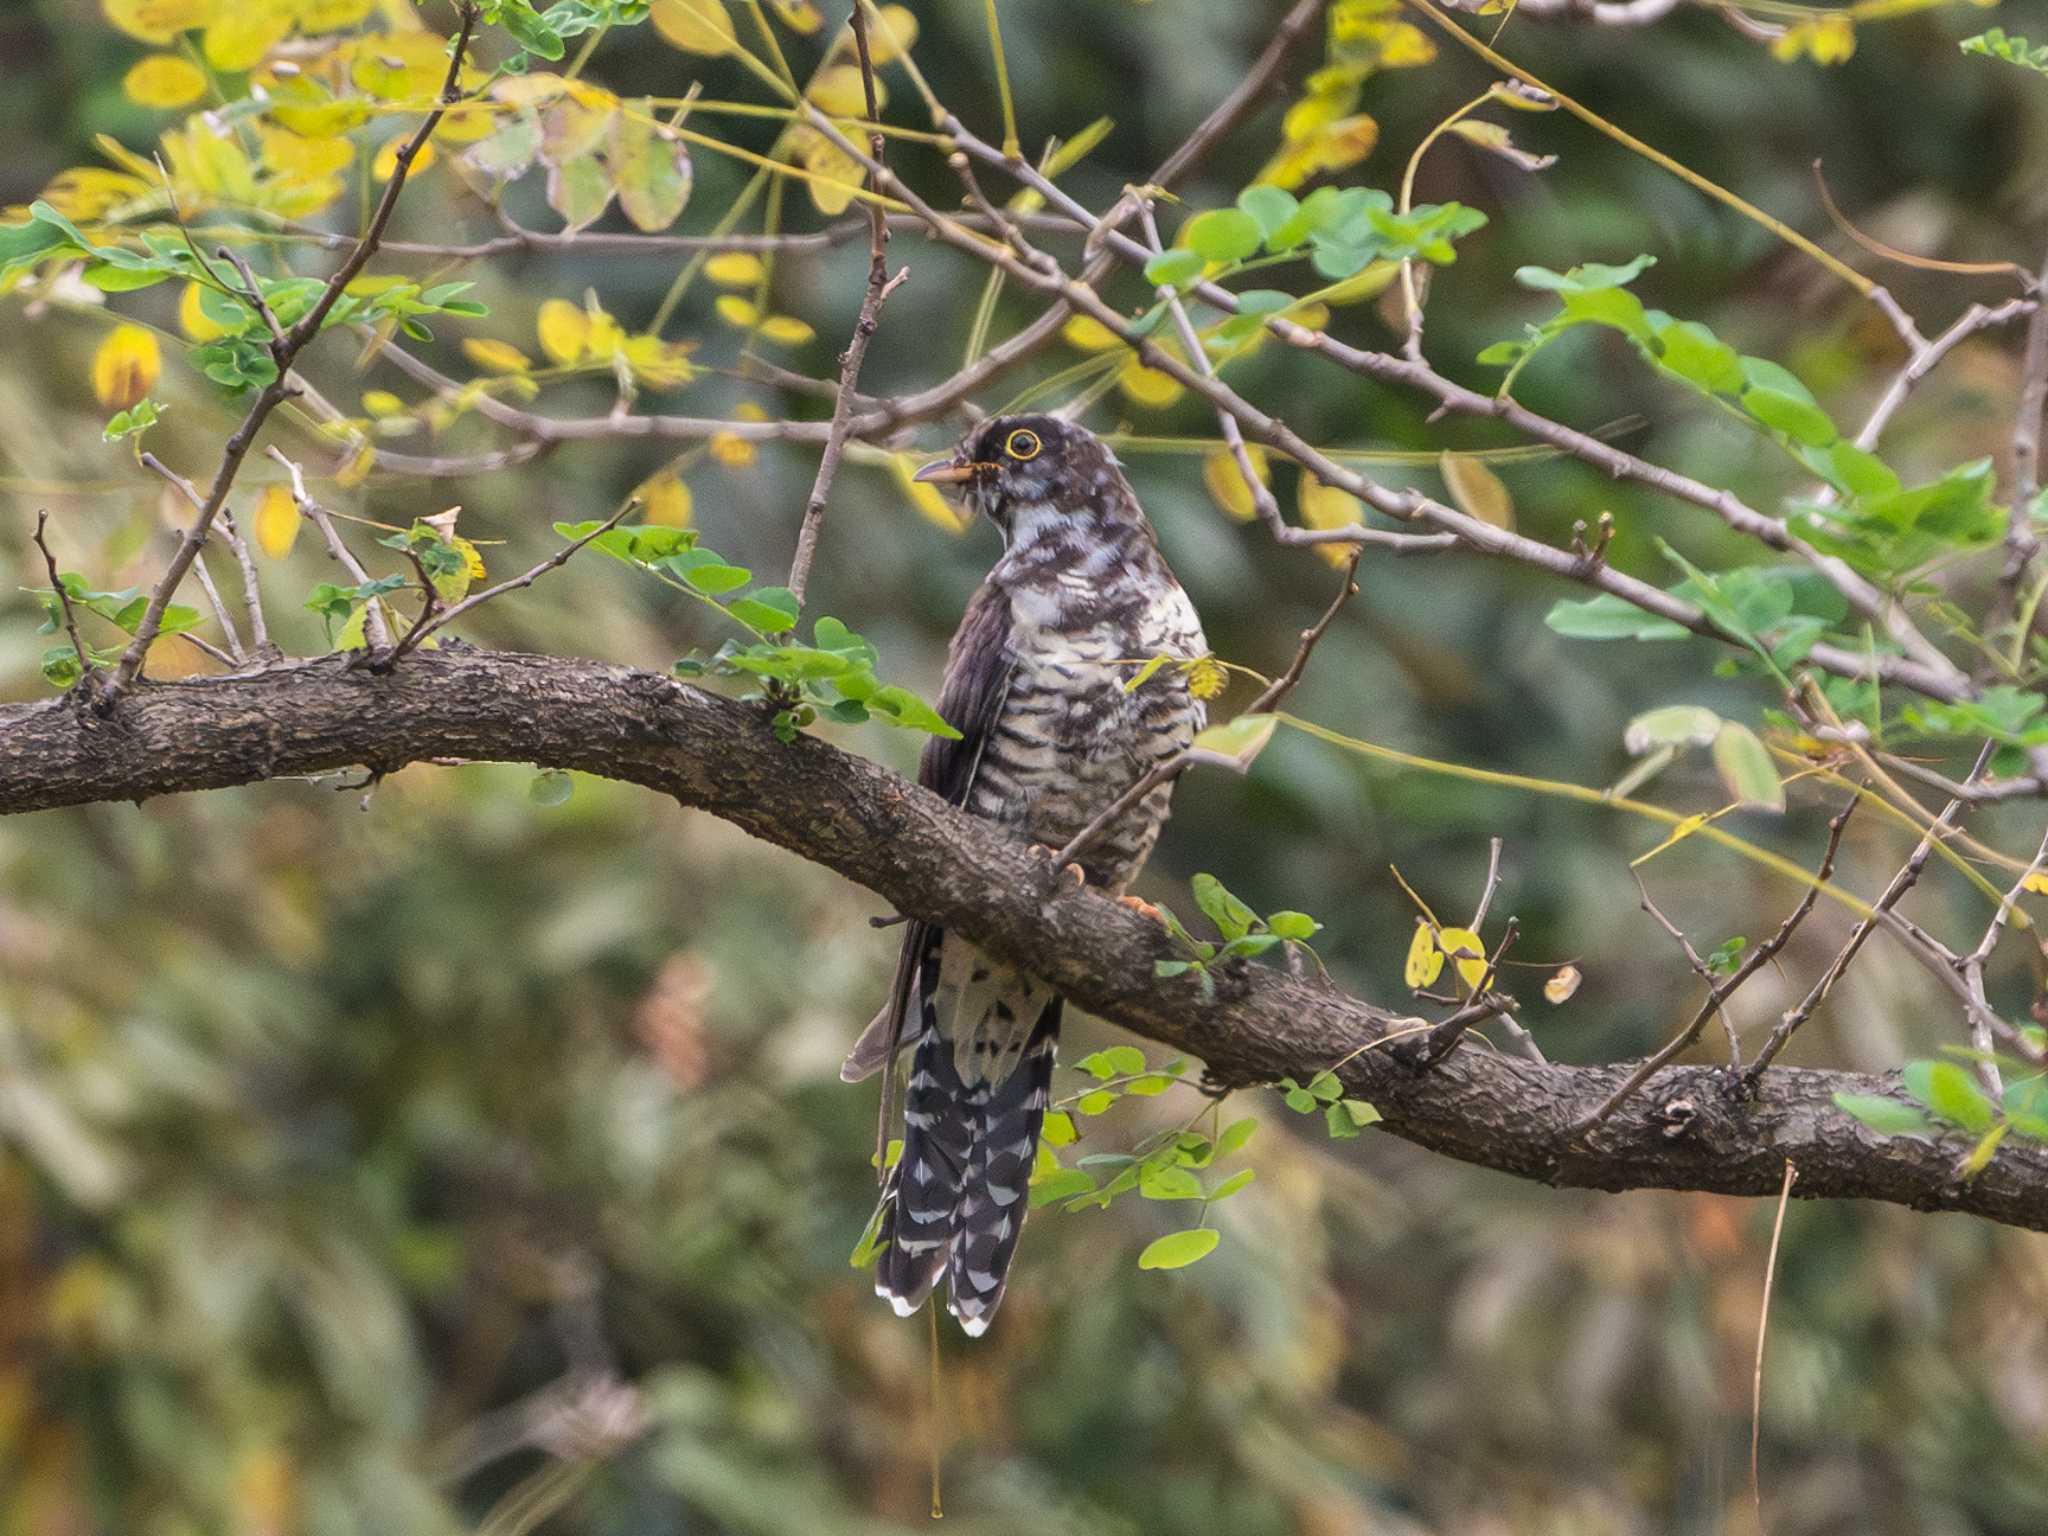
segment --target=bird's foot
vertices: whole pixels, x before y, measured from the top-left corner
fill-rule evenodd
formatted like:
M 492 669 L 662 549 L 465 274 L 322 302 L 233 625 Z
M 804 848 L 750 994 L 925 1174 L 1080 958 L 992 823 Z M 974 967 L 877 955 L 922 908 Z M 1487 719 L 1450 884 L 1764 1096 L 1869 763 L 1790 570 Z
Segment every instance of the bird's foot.
M 1085 872 L 1079 862 L 1069 862 L 1057 871 L 1055 894 L 1063 894 L 1081 889 L 1086 883 Z M 1045 844 L 1032 844 L 1032 852 L 1048 863 L 1052 863 L 1058 856 L 1059 850 Z

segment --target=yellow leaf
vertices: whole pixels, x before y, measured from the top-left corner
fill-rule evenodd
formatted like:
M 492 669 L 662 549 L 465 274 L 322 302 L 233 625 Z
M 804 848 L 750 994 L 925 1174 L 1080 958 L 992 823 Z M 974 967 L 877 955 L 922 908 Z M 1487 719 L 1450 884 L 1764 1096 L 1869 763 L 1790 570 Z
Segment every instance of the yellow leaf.
M 506 342 L 489 338 L 464 338 L 461 349 L 471 362 L 493 374 L 523 373 L 531 369 L 531 360 L 517 348 Z
M 795 317 L 780 314 L 767 316 L 761 323 L 759 329 L 763 338 L 780 345 L 800 345 L 812 340 L 816 333 L 809 324 Z
M 1325 530 L 1361 524 L 1363 520 L 1363 508 L 1358 498 L 1340 488 L 1328 486 L 1304 470 L 1299 479 L 1297 499 L 1302 521 L 1309 529 Z M 1319 558 L 1339 569 L 1350 563 L 1354 546 L 1344 543 L 1325 543 L 1313 546 Z
M 1203 481 L 1211 496 L 1230 517 L 1241 522 L 1252 520 L 1256 514 L 1255 499 L 1233 453 L 1226 448 L 1207 455 L 1203 465 Z M 1268 454 L 1262 446 L 1247 444 L 1247 455 L 1261 484 L 1270 485 Z
M 714 306 L 717 315 L 728 324 L 740 329 L 753 329 L 760 321 L 759 310 L 752 301 L 735 294 L 728 294 L 717 297 Z
M 657 390 L 679 388 L 691 382 L 696 377 L 696 369 L 687 359 L 695 343 L 669 343 L 652 334 L 639 334 L 624 339 L 618 351 L 637 381 Z
M 625 333 L 614 318 L 604 311 L 592 307 L 585 310 L 587 328 L 584 345 L 585 356 L 594 359 L 610 359 L 622 350 L 626 343 Z
M 872 62 L 878 68 L 892 63 L 913 48 L 919 34 L 918 18 L 904 5 L 892 4 L 879 7 L 870 17 L 870 54 Z
M 756 255 L 746 252 L 727 252 L 710 257 L 704 268 L 704 273 L 716 285 L 731 287 L 745 287 L 757 284 L 765 274 L 764 266 Z
M 813 174 L 806 182 L 806 187 L 815 207 L 828 217 L 843 213 L 853 200 L 853 193 L 863 182 L 865 172 L 859 163 L 814 129 L 804 128 L 791 136 L 798 147 L 799 162 Z
M 1772 45 L 1772 54 L 1781 61 L 1792 62 L 1805 53 L 1824 66 L 1844 62 L 1855 53 L 1855 36 L 1853 22 L 1845 15 L 1833 14 L 1802 21 L 1788 28 Z
M 1134 353 L 1118 374 L 1117 382 L 1119 390 L 1133 403 L 1154 408 L 1163 408 L 1176 402 L 1184 392 L 1184 386 L 1169 373 L 1144 366 Z
M 266 486 L 257 502 L 253 518 L 253 530 L 257 547 L 267 556 L 274 559 L 283 558 L 289 553 L 298 535 L 302 519 L 299 509 L 288 487 L 281 483 Z
M 379 150 L 372 164 L 372 175 L 379 182 L 389 181 L 396 171 L 397 152 L 410 137 L 409 133 L 389 139 Z M 433 164 L 436 157 L 434 145 L 429 142 L 421 146 L 411 163 L 407 176 L 419 173 Z
M 1324 304 L 1339 306 L 1368 301 L 1377 297 L 1390 287 L 1400 270 L 1398 262 L 1374 261 L 1351 277 L 1316 292 Z M 1302 324 L 1299 315 L 1289 315 Z
M 365 440 L 357 444 L 354 451 L 335 473 L 335 483 L 342 488 L 353 488 L 362 484 L 368 477 L 375 465 L 375 448 Z
M 451 545 L 464 556 L 466 564 L 465 568 L 468 579 L 472 581 L 484 579 L 487 574 L 487 568 L 479 549 L 474 543 L 464 538 L 456 537 L 451 534 L 447 536 Z
M 1069 344 L 1084 351 L 1098 351 L 1107 349 L 1121 344 L 1117 335 L 1092 316 L 1077 313 L 1064 324 L 1061 331 L 1062 338 Z
M 671 45 L 684 51 L 716 57 L 733 51 L 737 42 L 734 26 L 721 0 L 654 0 L 650 15 L 656 30 Z
M 424 31 L 385 33 L 363 38 L 356 48 L 350 67 L 350 79 L 360 90 L 388 101 L 437 95 L 446 79 L 449 63 L 447 41 L 437 33 Z
M 354 159 L 354 144 L 341 135 L 308 137 L 281 127 L 258 123 L 255 130 L 262 147 L 264 164 L 273 172 L 301 180 L 312 180 L 330 176 L 347 167 Z
M 751 422 L 762 422 L 770 419 L 770 413 L 761 405 L 753 400 L 739 402 L 734 408 L 734 414 L 739 419 Z
M 708 442 L 709 453 L 718 463 L 728 468 L 741 469 L 752 467 L 758 460 L 758 450 L 754 442 L 729 431 L 713 433 Z
M 1458 974 L 1469 990 L 1476 992 L 1483 989 L 1490 977 L 1483 942 L 1471 930 L 1460 928 L 1444 928 L 1437 935 L 1437 942 L 1444 953 L 1453 961 Z
M 472 102 L 451 107 L 445 111 L 433 137 L 447 142 L 461 144 L 473 143 L 486 137 L 498 127 L 497 116 L 488 102 Z
M 689 487 L 671 470 L 644 483 L 636 493 L 642 504 L 642 516 L 646 522 L 655 525 L 681 528 L 691 526 L 693 503 Z
M 143 41 L 160 46 L 171 42 L 182 32 L 204 26 L 211 20 L 215 10 L 215 0 L 102 0 L 102 8 L 107 17 L 117 28 Z
M 396 394 L 382 390 L 369 390 L 361 396 L 362 406 L 366 414 L 373 419 L 383 419 L 402 414 L 405 409 L 404 403 Z
M 1205 656 L 1190 664 L 1187 670 L 1188 691 L 1193 698 L 1204 701 L 1218 697 L 1228 684 L 1228 674 L 1225 668 L 1212 657 Z
M 1379 131 L 1376 121 L 1367 114 L 1358 114 L 1335 120 L 1312 135 L 1286 146 L 1260 171 L 1258 180 L 1290 189 L 1315 176 L 1346 169 L 1367 157 L 1376 145 Z
M 1446 453 L 1440 456 L 1439 467 L 1454 503 L 1469 515 L 1494 527 L 1511 530 L 1514 526 L 1514 508 L 1511 495 L 1503 482 L 1484 462 L 1474 456 Z
M 206 342 L 227 334 L 227 328 L 215 322 L 205 314 L 201 306 L 202 286 L 196 282 L 189 282 L 186 286 L 179 305 L 178 316 L 181 331 L 192 342 Z
M 309 139 L 328 139 L 346 133 L 369 119 L 371 108 L 367 102 L 357 98 L 338 100 L 317 82 L 304 75 L 293 75 L 279 79 L 269 90 L 271 101 L 268 116 L 276 126 Z
M 1677 823 L 1669 835 L 1655 847 L 1630 862 L 1631 869 L 1641 866 L 1675 844 L 1688 838 L 1709 822 L 1710 818 L 1704 814 L 1694 814 Z
M 801 35 L 808 36 L 817 32 L 823 23 L 823 15 L 812 0 L 770 0 L 771 7 L 784 24 Z
M 827 66 L 816 74 L 806 89 L 805 96 L 827 114 L 834 117 L 865 119 L 867 115 L 865 85 L 859 68 L 852 63 Z M 877 107 L 886 107 L 887 95 L 881 82 L 876 80 Z
M 894 453 L 889 456 L 889 469 L 899 488 L 919 514 L 934 525 L 957 536 L 970 525 L 970 516 L 947 499 L 931 484 L 916 482 L 913 478 L 917 465 L 906 454 Z
M 113 216 L 123 207 L 153 196 L 160 190 L 153 168 L 149 179 L 127 173 L 96 167 L 77 167 L 60 171 L 44 189 L 43 196 L 60 212 L 79 223 Z
M 1442 971 L 1444 956 L 1437 946 L 1431 929 L 1426 921 L 1418 918 L 1412 942 L 1404 963 L 1404 981 L 1412 990 L 1432 985 Z
M 207 26 L 201 48 L 208 64 L 220 72 L 239 73 L 252 70 L 290 33 L 293 18 L 289 10 L 271 0 L 231 0 Z
M 296 10 L 299 27 L 304 32 L 311 34 L 330 32 L 353 26 L 367 18 L 376 0 L 296 0 Z
M 97 401 L 109 410 L 125 410 L 146 396 L 160 375 L 161 356 L 156 334 L 138 325 L 124 323 L 116 326 L 97 349 L 92 366 L 92 384 Z
M 197 101 L 205 94 L 207 81 L 204 72 L 185 58 L 172 54 L 158 54 L 143 59 L 130 68 L 122 82 L 123 93 L 132 101 L 141 106 L 160 109 L 180 108 Z
M 643 233 L 666 229 L 679 217 L 688 201 L 693 179 L 692 166 L 685 145 L 665 126 L 653 119 L 654 103 L 643 100 L 614 115 L 609 126 L 606 158 L 615 182 L 622 212 Z
M 589 317 L 582 307 L 563 299 L 549 299 L 540 306 L 537 317 L 537 335 L 542 352 L 558 366 L 574 365 L 584 354 L 591 327 Z
M 2037 871 L 2027 875 L 2022 883 L 2023 889 L 2036 894 L 2048 894 L 2048 873 Z
M 1554 973 L 1545 983 L 1543 990 L 1546 1000 L 1553 1005 L 1560 1005 L 1569 1000 L 1578 990 L 1583 977 L 1576 966 L 1566 965 Z

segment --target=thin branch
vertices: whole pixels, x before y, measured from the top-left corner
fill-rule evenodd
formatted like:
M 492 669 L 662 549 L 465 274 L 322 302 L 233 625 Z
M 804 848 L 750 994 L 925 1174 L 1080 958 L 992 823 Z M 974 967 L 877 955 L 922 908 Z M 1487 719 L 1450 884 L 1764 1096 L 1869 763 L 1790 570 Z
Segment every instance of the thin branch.
M 1750 1442 L 1750 1470 L 1751 1490 L 1759 1531 L 1764 1530 L 1760 1478 L 1760 1432 L 1764 1350 L 1783 1224 L 1792 1189 L 1798 1177 L 1798 1168 L 1789 1159 L 1785 1162 L 1783 1179 L 1773 1223 L 1760 1310 L 1752 1385 L 1752 1420 Z
M 1686 1028 L 1634 1070 L 1581 1127 L 1582 1134 L 1598 1128 L 1657 1071 L 1694 1043 L 1710 1017 L 1720 1014 L 1728 1031 L 1731 1071 L 1740 1071 L 1738 1038 L 1724 1011 L 1725 1004 L 1754 974 L 1778 955 L 1813 909 L 1821 888 L 1832 876 L 1844 831 L 1861 798 L 1854 794 L 1829 823 L 1829 837 L 1812 885 L 1773 935 L 1750 951 L 1727 980 L 1717 983 L 1687 938 L 1654 907 L 1639 876 L 1638 881 L 1644 908 L 1681 943 L 1691 968 L 1708 984 L 1708 995 Z M 1749 1081 L 1769 1062 L 1769 1047 L 1750 1072 Z
M 194 573 L 228 643 L 228 662 L 238 666 L 247 659 L 239 636 L 203 558 L 195 558 L 193 565 Z M 191 481 L 168 467 L 152 453 L 146 450 L 137 455 L 141 464 L 159 475 L 181 494 L 196 511 L 203 511 L 206 502 Z
M 354 580 L 357 586 L 367 585 L 371 579 L 366 570 L 341 539 L 327 510 L 308 493 L 300 467 L 273 445 L 267 450 L 270 457 L 286 469 L 290 477 L 294 499 L 299 510 L 320 532 L 330 554 Z M 379 598 L 369 598 L 365 615 L 365 637 L 367 645 L 375 651 L 389 651 L 392 641 Z
M 483 604 L 512 591 L 530 586 L 542 576 L 564 564 L 587 545 L 616 526 L 640 504 L 637 500 L 629 500 L 604 522 L 565 546 L 521 575 L 469 596 L 429 619 L 425 615 L 392 652 L 390 660 L 395 661 L 439 629 Z
M 804 597 L 832 485 L 848 437 L 859 374 L 883 304 L 908 275 L 907 267 L 889 278 L 886 261 L 887 227 L 880 205 L 872 199 L 867 203 L 870 263 L 866 287 L 853 333 L 839 360 L 839 385 L 824 451 L 806 504 L 787 586 L 800 603 Z M 878 119 L 880 113 L 868 36 L 868 21 L 861 0 L 851 0 L 850 26 L 855 45 L 870 122 Z M 884 162 L 886 140 L 879 131 L 869 134 L 870 155 L 877 167 Z M 865 179 L 869 192 L 876 191 L 876 171 L 870 170 Z
M 38 510 L 33 540 L 43 555 L 50 585 L 58 600 L 64 625 L 81 669 L 82 678 L 91 678 L 96 672 L 95 665 L 81 638 L 68 589 L 62 581 L 55 558 L 45 538 L 45 530 L 48 519 L 48 510 Z
M 231 508 L 223 507 L 219 518 L 220 526 L 241 572 L 244 590 L 244 605 L 251 629 L 251 654 L 259 661 L 275 660 L 282 654 L 270 638 L 261 595 L 257 568 L 248 541 L 242 536 Z
M 1866 918 L 1861 919 L 1831 964 L 1798 1005 L 1785 1013 L 1744 1075 L 1745 1086 L 1753 1092 L 1771 1062 L 1831 992 L 1870 936 L 1917 881 L 1937 840 L 1943 837 L 1967 807 L 1964 799 L 1952 799 L 1927 830 L 1904 865 L 1894 875 Z M 1986 742 L 1969 777 L 1973 781 L 1989 760 L 1991 744 Z

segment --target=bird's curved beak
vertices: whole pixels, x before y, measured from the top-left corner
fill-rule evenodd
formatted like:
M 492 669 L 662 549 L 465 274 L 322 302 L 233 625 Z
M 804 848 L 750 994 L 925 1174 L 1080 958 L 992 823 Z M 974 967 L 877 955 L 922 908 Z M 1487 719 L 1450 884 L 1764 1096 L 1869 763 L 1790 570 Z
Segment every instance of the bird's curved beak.
M 958 484 L 971 480 L 979 466 L 972 463 L 961 463 L 950 460 L 936 460 L 920 468 L 911 478 L 918 483 Z

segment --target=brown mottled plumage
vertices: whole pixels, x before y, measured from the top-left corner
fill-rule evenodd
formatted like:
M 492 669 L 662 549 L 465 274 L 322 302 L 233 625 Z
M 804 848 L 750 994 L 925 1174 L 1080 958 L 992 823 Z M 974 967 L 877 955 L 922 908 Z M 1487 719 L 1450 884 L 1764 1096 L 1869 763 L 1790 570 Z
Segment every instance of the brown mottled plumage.
M 1134 663 L 1161 654 L 1188 660 L 1207 651 L 1197 614 L 1159 552 L 1155 535 L 1111 453 L 1088 430 L 1050 416 L 992 418 L 967 436 L 951 463 L 929 467 L 921 478 L 959 484 L 965 501 L 1002 530 L 1006 550 L 969 604 L 952 644 L 938 708 L 963 736 L 926 745 L 919 781 L 959 805 L 1045 847 L 1060 848 L 1159 761 L 1187 746 L 1205 718 L 1181 668 L 1163 667 L 1133 690 Z M 1042 982 L 989 959 L 964 940 L 922 922 L 908 928 L 893 996 L 850 1053 L 842 1075 L 853 1081 L 887 1063 L 899 1042 L 913 1043 L 902 1154 L 884 1189 L 877 1291 L 906 1316 L 946 1277 L 950 1309 L 969 1335 L 983 1332 L 997 1307 L 1028 1204 L 1027 1188 L 1051 1079 L 1062 1003 Z M 1162 786 L 1103 833 L 1080 859 L 1089 882 L 1119 893 L 1141 868 L 1168 814 L 1171 786 Z

